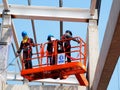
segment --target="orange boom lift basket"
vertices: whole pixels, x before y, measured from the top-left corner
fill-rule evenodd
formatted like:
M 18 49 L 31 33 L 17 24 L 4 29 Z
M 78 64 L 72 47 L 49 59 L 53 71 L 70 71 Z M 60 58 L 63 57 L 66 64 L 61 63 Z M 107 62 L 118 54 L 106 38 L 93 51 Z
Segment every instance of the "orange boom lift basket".
M 52 78 L 55 79 L 59 78 L 61 79 L 65 79 L 70 75 L 75 75 L 80 85 L 87 86 L 88 86 L 88 82 L 85 75 L 86 75 L 87 70 L 86 67 L 86 43 L 79 37 L 76 37 L 72 38 L 64 40 L 54 40 L 53 43 L 53 54 L 51 55 L 49 55 L 46 49 L 46 47 L 48 43 L 49 42 L 42 44 L 37 44 L 36 46 L 40 49 L 38 53 L 33 53 L 33 58 L 31 58 L 31 59 L 33 63 L 36 59 L 38 63 L 34 65 L 33 65 L 32 69 L 25 69 L 24 65 L 25 63 L 23 61 L 25 60 L 22 60 L 22 64 L 21 76 L 22 76 L 30 81 L 42 79 Z M 68 52 L 58 52 L 58 43 L 61 42 L 63 43 L 68 40 L 74 40 L 72 39 L 79 41 L 79 43 L 74 43 L 77 45 L 72 46 L 71 44 L 71 56 L 66 56 L 66 54 Z M 54 65 L 50 65 L 50 61 L 48 60 L 48 56 L 55 56 L 55 63 Z M 67 62 L 66 59 L 66 57 L 70 58 L 71 60 L 71 62 Z M 26 59 L 29 60 L 30 60 L 30 58 Z M 38 60 L 39 58 L 39 62 Z

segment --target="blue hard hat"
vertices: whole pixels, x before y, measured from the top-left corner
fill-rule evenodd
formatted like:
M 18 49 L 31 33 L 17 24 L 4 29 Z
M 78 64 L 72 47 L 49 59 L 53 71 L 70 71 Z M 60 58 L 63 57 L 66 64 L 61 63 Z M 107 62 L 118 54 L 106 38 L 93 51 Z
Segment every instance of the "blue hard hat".
M 51 37 L 55 37 L 53 35 L 49 34 L 47 38 L 48 41 L 49 39 L 50 41 Z
M 27 32 L 23 31 L 22 32 L 22 37 L 23 37 L 27 36 Z

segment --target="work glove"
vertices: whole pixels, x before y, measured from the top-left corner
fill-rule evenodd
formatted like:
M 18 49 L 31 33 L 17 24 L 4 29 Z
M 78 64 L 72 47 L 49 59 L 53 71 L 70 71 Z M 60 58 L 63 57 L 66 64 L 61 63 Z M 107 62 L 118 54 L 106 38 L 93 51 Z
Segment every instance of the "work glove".
M 16 57 L 20 56 L 20 52 L 18 50 L 16 53 Z

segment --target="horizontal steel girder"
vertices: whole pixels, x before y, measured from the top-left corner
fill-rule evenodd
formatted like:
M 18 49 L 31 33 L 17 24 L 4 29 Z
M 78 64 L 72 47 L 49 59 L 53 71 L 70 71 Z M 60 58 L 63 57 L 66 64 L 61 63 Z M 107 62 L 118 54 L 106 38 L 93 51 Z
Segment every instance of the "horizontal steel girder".
M 92 16 L 91 17 L 90 10 L 91 9 L 87 9 L 73 8 L 69 8 L 61 7 L 63 8 L 55 7 L 50 7 L 36 6 L 32 6 L 16 5 L 9 5 L 9 12 L 6 13 L 12 15 L 12 18 L 30 19 L 45 20 L 50 20 L 65 21 L 80 22 L 88 22 L 89 19 L 97 19 L 97 10 L 95 10 L 95 14 Z M 2 13 L 4 9 L 4 6 L 2 5 L 0 5 L 0 17 L 2 17 Z

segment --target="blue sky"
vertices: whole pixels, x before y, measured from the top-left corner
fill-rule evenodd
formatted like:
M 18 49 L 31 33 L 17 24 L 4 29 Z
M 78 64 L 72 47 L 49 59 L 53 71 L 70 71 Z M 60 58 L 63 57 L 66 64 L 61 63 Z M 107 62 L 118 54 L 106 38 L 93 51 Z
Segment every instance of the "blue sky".
M 39 20 L 35 20 L 35 26 L 37 38 L 37 42 L 40 43 L 46 42 L 47 35 L 52 34 L 57 38 L 59 39 L 59 21 L 55 21 Z M 99 32 L 99 47 L 101 48 L 102 43 L 106 27 L 110 10 L 112 2 L 112 0 L 102 0 L 101 8 L 100 17 L 98 28 Z M 68 29 L 71 30 L 73 32 L 73 36 L 80 36 L 84 40 L 86 39 L 87 23 L 75 22 L 64 22 L 63 25 L 63 31 L 66 32 L 64 31 Z M 19 44 L 22 39 L 21 34 L 21 33 L 23 30 L 27 31 L 29 36 L 32 37 L 33 37 L 32 30 L 31 21 L 29 20 L 20 19 L 16 19 L 15 18 L 14 23 L 16 30 L 19 42 Z M 63 0 L 63 7 L 67 7 L 80 8 L 89 8 L 90 6 L 90 1 L 92 0 Z M 115 70 L 109 85 L 107 90 L 119 90 L 120 85 L 118 85 L 120 81 L 118 76 L 120 75 L 118 70 L 120 70 L 119 63 L 118 61 L 118 63 Z M 58 7 L 59 5 L 59 0 L 31 0 L 31 4 L 37 6 L 53 6 Z M 28 5 L 27 0 L 8 0 L 9 4 L 21 4 Z M 12 57 L 8 58 L 11 60 L 14 58 Z M 0 1 L 1 4 L 3 2 L 1 1 Z M 11 55 L 13 56 L 11 52 Z

